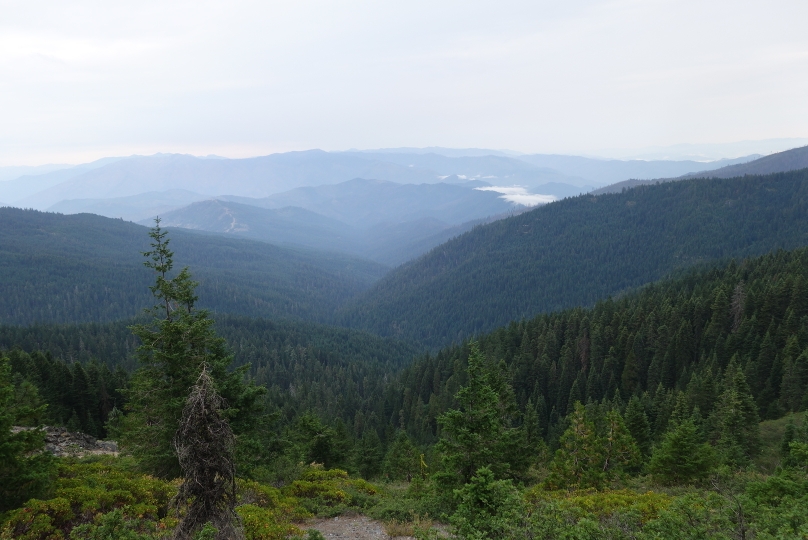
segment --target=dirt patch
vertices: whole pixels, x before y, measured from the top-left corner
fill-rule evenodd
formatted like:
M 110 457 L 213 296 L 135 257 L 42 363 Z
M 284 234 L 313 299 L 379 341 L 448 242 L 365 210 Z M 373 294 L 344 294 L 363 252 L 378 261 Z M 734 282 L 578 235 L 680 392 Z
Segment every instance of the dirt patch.
M 393 538 L 400 540 L 409 540 L 413 537 L 392 537 L 388 536 L 382 523 L 371 519 L 366 516 L 359 515 L 351 516 L 344 515 L 331 518 L 313 520 L 301 526 L 304 529 L 315 529 L 319 531 L 324 535 L 326 539 L 355 540 L 387 540 Z

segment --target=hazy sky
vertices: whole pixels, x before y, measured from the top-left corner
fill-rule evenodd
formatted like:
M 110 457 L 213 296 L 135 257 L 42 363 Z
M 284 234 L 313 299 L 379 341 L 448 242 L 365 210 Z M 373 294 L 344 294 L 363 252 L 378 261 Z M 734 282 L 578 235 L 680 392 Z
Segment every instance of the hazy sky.
M 712 143 L 783 137 L 808 137 L 808 0 L 736 0 L 502 1 L 250 2 L 160 1 L 114 2 L 0 1 L 0 165 L 78 162 L 106 155 L 163 152 L 213 153 L 236 157 L 307 148 L 338 149 L 419 146 L 508 148 L 528 152 L 594 153 L 605 148 L 633 148 L 681 143 Z

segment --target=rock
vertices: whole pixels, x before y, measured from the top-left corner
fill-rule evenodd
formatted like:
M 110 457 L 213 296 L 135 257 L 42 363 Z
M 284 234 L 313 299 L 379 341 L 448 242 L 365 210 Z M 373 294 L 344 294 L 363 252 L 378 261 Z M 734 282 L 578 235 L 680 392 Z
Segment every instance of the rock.
M 45 450 L 59 457 L 93 455 L 118 455 L 118 444 L 114 441 L 100 441 L 87 434 L 76 432 L 69 432 L 65 427 L 47 426 L 37 428 L 13 426 L 12 433 L 28 430 L 45 430 Z
M 100 449 L 105 450 L 112 453 L 118 453 L 118 447 L 117 442 L 113 441 L 97 441 L 97 445 Z

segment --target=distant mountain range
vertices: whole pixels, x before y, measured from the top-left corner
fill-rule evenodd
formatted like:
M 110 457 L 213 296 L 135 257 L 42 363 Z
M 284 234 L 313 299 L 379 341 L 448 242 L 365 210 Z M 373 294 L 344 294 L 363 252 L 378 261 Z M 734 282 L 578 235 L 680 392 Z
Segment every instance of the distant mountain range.
M 406 148 L 366 151 L 326 152 L 318 150 L 285 153 L 246 159 L 204 158 L 174 154 L 105 158 L 94 162 L 0 182 L 0 199 L 14 206 L 68 214 L 89 213 L 146 223 L 159 214 L 172 226 L 250 238 L 276 244 L 345 253 L 393 266 L 406 262 L 478 224 L 526 210 L 526 206 L 576 196 L 585 192 L 604 193 L 655 181 L 659 177 L 714 176 L 780 171 L 808 165 L 808 158 L 798 149 L 754 160 L 756 156 L 703 163 L 692 161 L 621 161 L 557 155 L 526 155 L 481 149 Z M 625 180 L 604 188 L 591 190 L 620 179 Z
M 54 171 L 71 167 L 70 165 L 60 164 L 45 164 L 47 165 L 35 166 L 4 166 L 0 167 L 0 182 L 12 180 L 25 175 L 39 175 Z
M 571 176 L 583 178 L 587 183 L 600 186 L 628 179 L 649 179 L 678 176 L 694 172 L 709 171 L 731 165 L 748 162 L 759 157 L 759 155 L 752 155 L 734 159 L 723 159 L 707 162 L 702 162 L 689 160 L 681 161 L 658 160 L 654 161 L 632 160 L 628 161 L 616 160 L 601 160 L 574 156 L 554 155 L 525 155 L 518 158 L 540 167 L 550 168 Z
M 513 209 L 514 205 L 506 202 L 495 192 L 480 191 L 461 185 L 441 183 L 431 184 L 402 184 L 380 180 L 357 179 L 338 184 L 299 188 L 260 199 L 252 199 L 232 197 L 222 197 L 227 200 L 273 209 L 295 206 L 356 226 L 369 227 L 382 223 L 395 223 L 430 218 L 453 225 L 488 216 L 504 213 Z
M 602 183 L 543 166 L 538 166 L 522 159 L 522 156 L 516 158 L 497 155 L 451 157 L 433 153 L 418 153 L 414 154 L 373 152 L 371 156 L 382 161 L 408 167 L 434 171 L 440 179 L 450 176 L 456 176 L 460 179 L 478 179 L 500 185 L 520 185 L 530 188 L 549 183 L 561 183 L 589 189 Z M 367 153 L 345 153 L 346 155 L 367 156 Z
M 213 199 L 201 190 L 165 190 L 115 198 L 59 202 L 66 211 L 93 204 L 98 211 L 141 210 L 157 203 L 165 205 L 164 224 L 196 230 L 173 229 L 179 265 L 190 264 L 202 284 L 209 307 L 225 312 L 331 321 L 436 346 L 541 312 L 589 303 L 654 280 L 680 268 L 727 257 L 745 256 L 808 244 L 808 226 L 802 217 L 808 213 L 808 170 L 736 178 L 692 179 L 645 186 L 613 195 L 572 197 L 532 210 L 510 204 L 496 192 L 476 190 L 488 180 L 454 177 L 457 183 L 435 182 L 411 184 L 361 179 L 296 188 L 260 197 L 228 195 Z M 0 276 L 1 320 L 21 324 L 38 320 L 106 320 L 133 315 L 149 300 L 139 254 L 146 246 L 144 227 L 87 214 L 68 216 L 7 208 L 0 211 L 0 252 L 4 264 Z M 734 171 L 799 166 L 806 149 L 797 149 L 735 166 Z M 118 171 L 127 158 L 80 173 L 66 183 L 93 177 L 110 167 Z M 230 160 L 204 160 L 182 156 L 175 163 L 226 163 Z M 425 171 L 417 163 L 392 165 L 400 170 Z M 360 158 L 346 154 L 339 157 L 347 163 Z M 389 274 L 388 268 L 414 258 Z M 423 159 L 443 163 L 427 153 Z
M 808 138 L 790 137 L 792 138 L 776 138 L 760 140 L 746 140 L 727 143 L 683 143 L 665 146 L 649 146 L 641 148 L 604 150 L 598 154 L 621 160 L 643 160 L 647 161 L 660 160 L 685 160 L 710 161 L 718 159 L 742 157 L 754 154 L 767 155 L 802 146 L 808 145 Z
M 712 178 L 729 178 L 747 175 L 760 175 L 808 168 L 808 146 L 804 146 L 769 155 L 747 163 L 732 165 L 713 170 L 706 174 L 691 173 L 684 177 L 695 177 L 700 176 Z
M 252 199 L 233 196 L 199 202 L 162 214 L 164 225 L 227 234 L 260 240 L 280 245 L 293 244 L 322 250 L 341 251 L 390 265 L 400 264 L 465 231 L 483 220 L 504 216 L 515 211 L 515 206 L 502 199 L 498 193 L 449 184 L 403 184 L 374 180 L 355 179 L 341 184 L 302 188 L 260 199 Z
M 47 190 L 91 170 L 113 163 L 121 158 L 110 157 L 101 159 L 90 163 L 66 167 L 46 172 L 38 172 L 38 168 L 23 175 L 0 183 L 0 195 L 11 204 L 26 200 L 37 193 Z M 23 206 L 24 202 L 20 204 L 14 206 Z
M 101 199 L 74 199 L 64 200 L 49 207 L 48 211 L 66 214 L 90 213 L 108 217 L 113 217 L 136 222 L 147 220 L 149 224 L 154 217 L 198 201 L 207 200 L 209 196 L 180 189 L 161 191 L 152 191 L 130 196 Z
M 226 194 L 250 197 L 261 197 L 308 185 L 336 183 L 358 177 L 379 178 L 409 183 L 435 182 L 439 180 L 432 172 L 378 161 L 313 150 L 245 159 L 202 159 L 186 155 L 135 156 L 92 170 L 19 201 L 20 205 L 44 209 L 66 199 L 126 197 L 152 191 L 158 192 L 175 189 L 180 189 L 211 196 Z
M 536 194 L 552 188 L 551 195 L 567 196 L 630 178 L 646 179 L 675 176 L 717 168 L 737 161 L 703 163 L 692 161 L 618 161 L 569 156 L 539 155 L 509 155 L 505 152 L 480 149 L 462 150 L 432 148 L 342 152 L 326 152 L 318 150 L 285 153 L 245 159 L 212 159 L 176 154 L 106 158 L 90 163 L 39 174 L 46 169 L 18 169 L 30 173 L 14 180 L 0 181 L 0 200 L 16 206 L 46 210 L 65 201 L 125 198 L 155 192 L 181 190 L 209 197 L 230 196 L 261 198 L 300 187 L 336 184 L 356 178 L 369 178 L 407 184 L 464 182 L 472 180 L 483 181 L 493 185 L 519 185 Z M 54 209 L 77 210 L 82 204 L 71 203 Z M 86 202 L 91 208 L 96 203 Z
M 658 182 L 666 182 L 698 177 L 713 178 L 729 178 L 747 175 L 778 173 L 808 168 L 808 146 L 796 148 L 773 154 L 749 161 L 727 165 L 716 169 L 690 173 L 673 178 L 668 177 L 651 180 L 643 180 L 636 177 L 591 191 L 596 195 L 619 192 L 625 189 Z

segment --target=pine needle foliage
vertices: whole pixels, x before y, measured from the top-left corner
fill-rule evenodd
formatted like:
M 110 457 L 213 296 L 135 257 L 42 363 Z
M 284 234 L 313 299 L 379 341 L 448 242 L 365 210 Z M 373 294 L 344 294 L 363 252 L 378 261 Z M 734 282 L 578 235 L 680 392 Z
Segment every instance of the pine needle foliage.
M 515 408 L 510 387 L 493 366 L 489 365 L 476 343 L 471 342 L 468 360 L 468 383 L 459 390 L 455 397 L 459 406 L 444 413 L 438 420 L 442 428 L 442 437 L 436 447 L 443 457 L 443 479 L 451 484 L 450 478 L 458 485 L 466 485 L 480 468 L 489 467 L 498 478 L 507 477 L 513 474 L 513 459 L 517 452 L 520 434 L 518 429 L 512 427 L 510 420 L 511 410 Z
M 649 471 L 658 482 L 669 485 L 693 483 L 705 479 L 710 473 L 715 463 L 715 453 L 710 445 L 701 441 L 696 427 L 691 419 L 687 419 L 672 428 L 664 437 L 654 452 L 648 467 Z
M 251 433 L 251 423 L 261 416 L 258 399 L 266 389 L 245 382 L 245 374 L 249 369 L 249 364 L 229 372 L 233 358 L 224 339 L 216 334 L 209 312 L 196 307 L 196 285 L 186 267 L 174 277 L 169 277 L 174 265 L 166 230 L 160 229 L 159 217 L 150 233 L 152 250 L 144 253 L 148 260 L 143 264 L 156 273 L 155 284 L 150 288 L 157 302 L 148 312 L 152 317 L 151 323 L 134 325 L 129 328 L 142 341 L 136 353 L 140 367 L 133 376 L 127 394 L 127 414 L 123 424 L 122 445 L 135 456 L 143 470 L 163 478 L 176 478 L 182 473 L 173 443 L 189 390 L 194 386 L 204 368 L 229 407 L 223 412 L 239 435 Z M 244 436 L 245 444 L 251 438 Z
M 5 356 L 0 356 L 0 512 L 14 508 L 29 498 L 39 495 L 48 487 L 53 471 L 53 459 L 51 455 L 43 452 L 44 440 L 44 432 L 37 430 L 24 430 L 12 434 L 12 428 L 21 418 L 36 412 L 42 413 L 45 407 L 39 407 L 37 412 L 20 406 L 15 402 L 15 390 L 11 377 L 11 368 L 9 359 Z
M 566 488 L 571 489 L 603 488 L 626 471 L 637 466 L 640 460 L 640 453 L 636 443 L 619 412 L 611 408 L 603 414 L 590 411 L 578 401 L 568 419 L 569 426 L 559 440 L 559 447 L 550 465 L 550 473 L 546 481 L 547 488 L 556 489 Z

